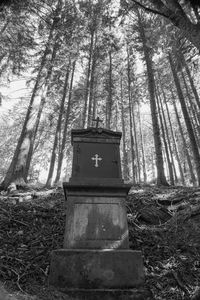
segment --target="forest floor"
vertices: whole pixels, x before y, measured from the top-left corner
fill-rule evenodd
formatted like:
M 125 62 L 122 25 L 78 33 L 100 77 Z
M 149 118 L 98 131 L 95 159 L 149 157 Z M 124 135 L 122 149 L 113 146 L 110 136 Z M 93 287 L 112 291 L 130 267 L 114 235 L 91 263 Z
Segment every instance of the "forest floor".
M 200 188 L 191 188 L 175 187 L 137 186 L 132 188 L 131 192 L 127 200 L 127 212 L 129 228 L 131 249 L 142 251 L 144 259 L 146 286 L 152 293 L 152 299 L 190 299 L 195 300 L 200 299 Z M 23 300 L 78 299 L 62 295 L 48 286 L 48 277 L 51 251 L 62 247 L 65 221 L 64 198 L 62 189 L 40 190 L 33 189 L 22 192 L 18 191 L 12 194 L 1 193 L 0 200 L 0 300 Z

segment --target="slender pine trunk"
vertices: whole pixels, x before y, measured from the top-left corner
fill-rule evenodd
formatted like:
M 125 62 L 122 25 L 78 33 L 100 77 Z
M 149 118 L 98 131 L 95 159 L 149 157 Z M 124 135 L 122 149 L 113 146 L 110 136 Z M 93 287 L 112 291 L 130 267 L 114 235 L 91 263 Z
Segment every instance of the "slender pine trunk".
M 166 120 L 165 114 L 162 101 L 161 96 L 160 99 L 160 103 L 161 113 L 163 118 L 164 128 L 166 135 L 167 142 L 169 151 L 170 157 L 171 162 L 174 176 L 176 184 L 178 181 L 177 174 L 176 172 L 174 160 L 173 153 L 172 149 L 171 144 L 169 133 L 168 126 Z
M 49 59 L 49 55 L 51 55 L 51 45 L 54 38 L 54 32 L 57 26 L 59 21 L 59 17 L 61 9 L 61 1 L 59 0 L 57 4 L 57 9 L 56 7 L 54 18 L 50 29 L 48 39 L 42 58 L 40 66 L 35 83 L 33 90 L 25 119 L 21 133 L 10 165 L 5 177 L 1 185 L 2 189 L 6 189 L 12 181 L 18 185 L 23 185 L 26 183 L 27 169 L 26 167 L 29 150 L 31 146 L 32 140 L 34 136 L 34 132 L 36 121 L 36 117 L 37 113 L 45 87 L 44 85 L 40 89 L 41 82 L 46 64 L 47 60 Z
M 123 161 L 122 159 L 123 165 L 123 176 L 125 181 L 127 181 L 129 178 L 128 158 L 126 147 L 126 138 L 125 121 L 124 105 L 123 94 L 123 83 L 122 74 L 120 80 L 120 85 L 121 109 L 121 115 L 122 133 L 122 141 L 123 157 Z
M 140 184 L 141 181 L 141 171 L 140 164 L 139 153 L 138 142 L 137 135 L 136 124 L 135 120 L 134 107 L 136 105 L 132 104 L 132 109 L 133 125 L 134 134 L 135 140 L 134 138 L 135 148 L 136 157 L 137 165 L 137 179 Z
M 150 49 L 147 45 L 148 45 L 145 34 L 144 27 L 142 23 L 141 17 L 138 10 L 138 20 L 140 36 L 142 40 L 144 55 L 146 64 L 147 72 L 148 87 L 150 99 L 150 104 L 152 121 L 153 129 L 153 133 L 155 148 L 156 156 L 157 178 L 157 184 L 160 185 L 168 185 L 168 184 L 165 177 L 164 170 L 163 162 L 162 147 L 160 135 L 160 130 L 158 120 L 157 110 L 155 96 L 155 80 L 154 75 L 153 64 L 151 56 Z
M 83 117 L 83 128 L 85 128 L 88 126 L 88 122 L 89 104 L 89 95 L 90 91 L 91 77 L 92 61 L 93 57 L 94 39 L 94 30 L 91 31 L 90 40 L 89 56 L 88 61 L 87 73 L 86 84 L 85 97 L 84 102 Z
M 194 159 L 195 163 L 196 170 L 198 181 L 198 185 L 200 185 L 200 157 L 197 143 L 195 137 L 191 122 L 189 116 L 186 106 L 184 97 L 182 91 L 179 79 L 173 62 L 172 56 L 169 52 L 169 56 L 168 56 L 173 76 L 177 91 L 179 99 L 184 117 L 188 133 L 190 141 Z
M 65 148 L 66 144 L 67 132 L 69 121 L 71 106 L 72 92 L 73 86 L 74 76 L 76 61 L 73 62 L 71 78 L 70 83 L 68 101 L 67 108 L 65 116 L 65 121 L 64 125 L 63 136 L 62 140 L 61 149 L 58 158 L 58 163 L 56 176 L 54 184 L 58 184 L 59 180 L 60 181 L 62 166 L 64 155 Z
M 172 165 L 170 158 L 169 150 L 168 147 L 166 137 L 166 133 L 164 127 L 163 120 L 163 116 L 161 110 L 160 104 L 157 93 L 156 94 L 157 104 L 159 117 L 160 119 L 160 124 L 162 133 L 163 141 L 165 149 L 166 156 L 167 162 L 168 167 L 169 171 L 170 184 L 173 185 L 174 185 L 174 179 Z
M 176 157 L 177 163 L 178 161 L 179 171 L 180 175 L 182 184 L 185 185 L 185 181 L 182 167 L 178 151 L 177 143 L 176 142 L 173 129 L 171 120 L 169 110 L 168 105 L 165 94 L 164 90 L 163 89 L 164 101 L 167 113 L 169 123 L 170 127 L 171 135 L 173 142 L 174 150 Z
M 181 123 L 180 124 L 180 120 L 178 112 L 176 105 L 175 97 L 173 92 L 171 89 L 172 101 L 176 117 L 177 122 L 179 127 L 179 130 L 181 135 L 183 146 L 183 147 L 186 157 L 188 165 L 191 178 L 193 185 L 195 185 L 196 181 L 195 175 L 193 171 L 193 167 L 192 164 L 188 150 L 187 144 L 185 138 Z
M 130 65 L 129 54 L 128 45 L 127 48 L 127 67 L 128 85 L 128 95 L 129 111 L 129 115 L 130 129 L 130 133 L 131 151 L 131 156 L 132 170 L 133 184 L 137 183 L 136 182 L 136 178 L 135 161 L 135 153 L 134 146 L 135 148 L 134 141 L 133 124 L 132 111 L 132 107 L 131 90 L 131 86 L 130 69 Z
M 44 107 L 46 102 L 46 98 L 48 98 L 48 95 L 50 91 L 50 85 L 52 74 L 54 63 L 56 56 L 58 48 L 57 42 L 56 44 L 55 42 L 54 46 L 51 59 L 50 66 L 48 70 L 47 75 L 45 79 L 45 86 L 39 107 L 36 119 L 34 131 L 32 140 L 30 142 L 30 146 L 29 151 L 27 157 L 26 167 L 25 172 L 25 180 L 27 180 L 27 178 L 34 150 L 34 146 L 37 133 L 40 122 L 41 117 L 42 113 Z
M 147 181 L 146 163 L 145 158 L 145 151 L 144 142 L 142 129 L 141 114 L 140 110 L 140 106 L 138 103 L 138 113 L 139 123 L 140 137 L 141 143 L 142 157 L 142 161 L 143 177 L 144 183 L 148 182 Z
M 51 157 L 49 171 L 47 180 L 46 185 L 47 187 L 51 187 L 52 185 L 54 168 L 55 166 L 56 157 L 56 153 L 58 145 L 59 136 L 61 129 L 63 112 L 64 110 L 64 106 L 67 93 L 68 85 L 68 81 L 70 70 L 70 62 L 68 68 L 68 70 L 67 68 L 64 85 L 62 98 L 61 101 L 59 113 L 56 129 L 53 147 Z

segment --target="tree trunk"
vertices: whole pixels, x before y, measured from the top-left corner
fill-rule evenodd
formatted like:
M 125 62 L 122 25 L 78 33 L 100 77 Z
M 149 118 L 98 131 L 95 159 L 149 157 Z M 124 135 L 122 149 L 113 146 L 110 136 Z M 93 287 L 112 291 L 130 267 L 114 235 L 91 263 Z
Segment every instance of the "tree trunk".
M 139 155 L 138 142 L 137 137 L 136 124 L 135 120 L 134 107 L 134 102 L 132 105 L 132 110 L 133 126 L 134 133 L 135 141 L 134 139 L 135 145 L 135 149 L 137 164 L 137 179 L 140 184 L 141 181 L 141 176 L 140 172 L 141 174 L 140 163 Z
M 200 50 L 200 23 L 193 23 L 190 18 L 181 6 L 178 0 L 169 0 L 165 1 L 157 0 L 148 0 L 146 5 L 145 3 L 142 7 L 147 10 L 149 11 L 149 6 L 150 2 L 153 6 L 153 9 L 150 11 L 160 14 L 166 18 L 170 21 L 180 30 L 182 37 L 184 37 Z M 197 13 L 197 18 L 199 21 L 199 15 L 197 10 L 196 8 L 195 13 L 196 15 Z M 195 1 L 188 1 L 188 3 L 190 2 L 191 3 Z M 136 2 L 140 3 L 140 0 Z
M 185 60 L 184 56 L 182 53 L 181 57 L 183 65 L 185 68 L 187 75 L 189 79 L 192 90 L 195 97 L 195 99 L 199 109 L 200 111 L 200 99 L 196 88 L 192 77 L 191 74 L 190 70 L 186 61 Z
M 172 90 L 171 89 L 172 100 L 176 117 L 179 128 L 179 129 L 181 136 L 183 144 L 183 148 L 187 159 L 188 164 L 191 177 L 191 179 L 194 186 L 196 182 L 196 180 L 195 175 L 193 171 L 193 167 L 191 161 L 187 146 L 185 138 L 180 120 L 178 112 L 176 105 L 175 98 Z
M 157 179 L 157 184 L 160 185 L 168 185 L 168 184 L 165 177 L 164 170 L 163 161 L 162 148 L 160 134 L 160 130 L 158 120 L 156 103 L 155 96 L 155 83 L 154 74 L 151 56 L 150 52 L 150 48 L 148 48 L 144 29 L 139 12 L 138 11 L 138 16 L 140 36 L 142 40 L 143 46 L 144 55 L 147 69 L 148 89 L 149 90 L 150 102 L 151 113 L 153 129 L 153 134 L 155 147 L 156 155 Z
M 106 107 L 106 128 L 110 129 L 111 127 L 111 123 L 112 107 L 112 89 L 113 91 L 112 82 L 112 51 L 110 48 L 109 53 L 109 74 L 108 83 L 109 81 L 108 85 L 109 89 L 108 90 L 108 95 Z
M 123 81 L 122 76 L 121 74 L 120 83 L 120 87 L 121 105 L 121 114 L 122 132 L 122 140 L 123 158 L 122 162 L 123 168 L 123 176 L 125 181 L 127 181 L 129 178 L 128 158 L 126 147 L 126 139 L 125 122 L 124 106 L 123 95 Z
M 83 128 L 86 128 L 88 126 L 88 122 L 89 104 L 89 96 L 90 92 L 91 76 L 92 63 L 94 46 L 94 30 L 91 31 L 90 42 L 89 54 L 88 63 L 87 77 L 86 82 L 85 99 L 83 114 Z
M 57 2 L 57 7 L 55 11 L 55 15 L 53 21 L 49 34 L 48 39 L 37 76 L 35 84 L 33 90 L 30 102 L 28 107 L 27 112 L 21 133 L 10 165 L 6 175 L 1 185 L 2 189 L 7 189 L 7 188 L 11 182 L 15 182 L 18 185 L 25 185 L 27 171 L 26 168 L 28 155 L 32 140 L 34 135 L 34 131 L 36 122 L 36 113 L 40 104 L 41 96 L 44 92 L 46 86 L 43 86 L 40 91 L 40 94 L 38 94 L 39 85 L 41 84 L 41 79 L 43 75 L 45 65 L 49 55 L 51 52 L 51 45 L 56 27 L 59 21 L 59 16 L 61 9 L 61 4 L 60 0 Z
M 191 115 L 191 124 L 192 122 L 194 132 L 198 146 L 199 148 L 200 144 L 199 140 L 200 136 L 200 130 L 198 117 L 196 113 L 197 111 L 197 107 L 194 107 L 193 99 L 188 87 L 183 71 L 181 69 L 181 74 L 183 81 L 186 92 L 187 97 L 188 101 L 186 101 L 186 104 L 189 111 Z
M 172 165 L 173 172 L 176 184 L 178 181 L 177 174 L 176 172 L 174 160 L 173 153 L 172 149 L 171 144 L 169 133 L 169 132 L 167 124 L 165 115 L 162 101 L 161 97 L 160 96 L 160 101 L 161 113 L 163 117 L 164 126 L 165 134 L 166 132 L 166 137 L 168 145 L 170 157 Z
M 185 185 L 185 183 L 183 171 L 181 164 L 180 158 L 179 155 L 176 141 L 174 135 L 174 133 L 171 121 L 168 105 L 165 94 L 164 89 L 162 89 L 163 91 L 164 101 L 166 108 L 168 118 L 170 127 L 171 134 L 173 142 L 174 149 L 176 157 L 176 159 L 178 163 L 180 175 L 182 184 Z
M 165 151 L 166 155 L 167 163 L 169 171 L 169 176 L 171 185 L 174 185 L 174 181 L 172 165 L 170 158 L 169 151 L 166 139 L 166 135 L 163 122 L 163 118 L 161 110 L 159 101 L 157 93 L 156 95 L 157 101 L 158 113 L 160 120 L 160 124 L 162 132 L 164 147 L 165 147 Z
M 57 52 L 58 48 L 57 42 L 56 44 L 55 42 L 52 54 L 52 56 L 49 69 L 48 70 L 47 75 L 45 79 L 45 86 L 39 107 L 36 119 L 34 131 L 32 140 L 30 142 L 30 146 L 29 151 L 27 157 L 25 172 L 25 180 L 26 182 L 27 178 L 34 149 L 34 145 L 38 129 L 42 113 L 44 107 L 46 102 L 46 98 L 48 98 L 48 95 L 50 91 L 50 84 L 52 75 L 53 67 Z
M 131 84 L 130 71 L 130 67 L 129 54 L 128 45 L 127 47 L 127 66 L 128 84 L 128 92 L 129 110 L 129 114 L 130 130 L 131 148 L 131 156 L 132 170 L 133 184 L 137 183 L 136 182 L 136 178 L 135 161 L 134 141 L 133 126 L 132 109 L 131 92 Z
M 92 122 L 92 108 L 94 105 L 94 80 L 95 76 L 96 60 L 96 48 L 97 38 L 97 34 L 95 34 L 94 47 L 92 54 L 92 61 L 91 72 L 90 79 L 89 96 L 88 113 L 88 120 L 87 122 L 88 126 L 91 126 Z
M 56 152 L 58 144 L 58 140 L 61 129 L 63 112 L 64 110 L 64 106 L 67 93 L 68 85 L 68 81 L 70 70 L 70 62 L 66 73 L 64 85 L 62 98 L 61 101 L 59 113 L 56 130 L 53 147 L 51 157 L 49 171 L 47 180 L 46 185 L 47 187 L 51 187 L 52 185 L 53 173 L 55 164 L 56 156 Z
M 147 181 L 146 165 L 145 156 L 144 143 L 143 139 L 142 126 L 141 119 L 140 106 L 138 103 L 138 114 L 139 122 L 140 138 L 141 142 L 142 158 L 142 162 L 143 174 L 143 178 L 145 184 Z
M 55 180 L 55 184 L 59 184 L 58 183 L 60 179 L 64 154 L 66 144 L 67 132 L 69 121 L 70 112 L 71 108 L 71 104 L 72 92 L 74 76 L 75 68 L 76 61 L 73 62 L 72 71 L 70 85 L 69 90 L 69 94 L 67 108 L 65 116 L 65 121 L 64 125 L 63 136 L 62 141 L 61 148 L 58 159 L 58 164 L 56 176 Z
M 169 52 L 169 56 L 168 56 L 172 72 L 178 95 L 181 106 L 185 121 L 189 137 L 192 149 L 197 175 L 198 181 L 198 185 L 200 185 L 200 157 L 197 144 L 195 137 L 190 119 L 188 113 L 186 106 L 185 101 L 181 88 L 180 82 L 174 66 L 171 54 Z

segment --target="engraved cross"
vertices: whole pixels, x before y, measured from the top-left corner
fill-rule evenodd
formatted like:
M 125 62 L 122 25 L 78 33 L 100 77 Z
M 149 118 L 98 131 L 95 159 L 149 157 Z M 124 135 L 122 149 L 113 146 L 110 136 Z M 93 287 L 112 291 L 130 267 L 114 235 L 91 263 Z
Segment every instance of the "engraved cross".
M 91 159 L 95 161 L 95 167 L 99 167 L 98 162 L 102 160 L 101 156 L 100 158 L 98 154 L 95 154 L 95 156 L 91 158 Z

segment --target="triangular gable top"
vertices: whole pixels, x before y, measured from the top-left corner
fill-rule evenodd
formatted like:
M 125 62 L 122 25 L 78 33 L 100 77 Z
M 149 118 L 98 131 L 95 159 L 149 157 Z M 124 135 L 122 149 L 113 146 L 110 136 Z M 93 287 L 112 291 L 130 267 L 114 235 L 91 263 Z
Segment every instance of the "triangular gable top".
M 121 132 L 117 132 L 113 131 L 103 128 L 96 128 L 90 127 L 92 128 L 82 129 L 72 129 L 71 132 L 72 143 L 73 142 L 74 138 L 78 137 L 79 138 L 86 138 L 91 139 L 89 138 L 102 139 L 115 139 L 120 140 L 122 135 Z

